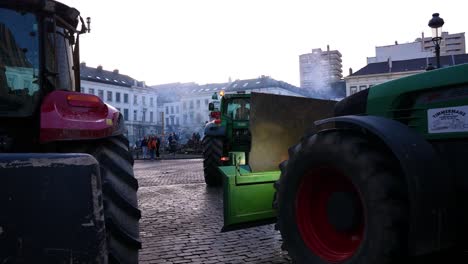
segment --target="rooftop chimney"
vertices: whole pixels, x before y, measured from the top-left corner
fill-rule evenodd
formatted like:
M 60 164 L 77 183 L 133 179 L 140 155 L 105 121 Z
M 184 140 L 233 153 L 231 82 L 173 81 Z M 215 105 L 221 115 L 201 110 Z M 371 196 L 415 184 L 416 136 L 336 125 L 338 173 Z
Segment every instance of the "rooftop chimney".
M 395 45 L 398 45 L 398 43 L 399 42 L 395 41 Z
M 119 70 L 118 69 L 114 69 L 113 73 L 115 74 L 119 74 Z
M 102 71 L 103 70 L 103 66 L 101 65 L 100 64 L 97 68 L 98 71 Z
M 349 75 L 352 75 L 353 73 L 353 71 L 351 67 L 349 69 Z
M 328 44 L 327 46 L 327 50 L 329 53 L 330 50 L 330 46 Z

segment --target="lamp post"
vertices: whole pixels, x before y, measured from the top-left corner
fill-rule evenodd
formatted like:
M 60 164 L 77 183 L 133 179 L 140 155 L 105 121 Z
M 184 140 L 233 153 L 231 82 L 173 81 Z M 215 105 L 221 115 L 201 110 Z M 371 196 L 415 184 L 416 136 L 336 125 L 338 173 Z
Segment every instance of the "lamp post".
M 437 63 L 437 68 L 441 68 L 440 61 L 440 43 L 442 39 L 442 26 L 444 25 L 444 21 L 443 19 L 439 17 L 439 13 L 434 13 L 431 20 L 429 21 L 428 26 L 433 29 L 432 30 L 432 40 L 435 46 L 436 59 Z

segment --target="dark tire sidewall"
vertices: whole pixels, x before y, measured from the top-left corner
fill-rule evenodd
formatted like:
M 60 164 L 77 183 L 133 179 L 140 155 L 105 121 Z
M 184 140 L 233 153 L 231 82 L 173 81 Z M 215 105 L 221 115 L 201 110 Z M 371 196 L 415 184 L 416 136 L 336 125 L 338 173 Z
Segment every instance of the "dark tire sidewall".
M 220 159 L 223 153 L 214 153 L 214 143 L 215 141 L 219 142 L 222 147 L 223 143 L 222 138 L 210 136 L 206 136 L 202 141 L 203 147 L 203 157 L 204 175 L 205 183 L 209 186 L 217 186 L 221 185 L 222 181 L 222 176 L 217 167 L 222 165 Z M 206 153 L 205 149 L 206 150 L 210 150 L 210 153 Z

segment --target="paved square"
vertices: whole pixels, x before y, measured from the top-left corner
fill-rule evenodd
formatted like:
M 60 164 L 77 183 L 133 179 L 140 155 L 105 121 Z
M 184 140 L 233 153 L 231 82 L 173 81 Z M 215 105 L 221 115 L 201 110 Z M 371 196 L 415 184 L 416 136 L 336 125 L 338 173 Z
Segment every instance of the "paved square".
M 140 253 L 140 263 L 291 263 L 286 252 L 281 251 L 281 238 L 279 232 L 274 230 L 273 225 L 259 227 L 224 233 L 220 232 L 222 225 L 222 189 L 207 188 L 204 182 L 203 175 L 202 160 L 198 159 L 180 160 L 142 161 L 136 161 L 134 168 L 140 187 L 138 192 L 140 209 L 142 210 L 142 218 L 140 224 L 141 239 L 144 245 Z

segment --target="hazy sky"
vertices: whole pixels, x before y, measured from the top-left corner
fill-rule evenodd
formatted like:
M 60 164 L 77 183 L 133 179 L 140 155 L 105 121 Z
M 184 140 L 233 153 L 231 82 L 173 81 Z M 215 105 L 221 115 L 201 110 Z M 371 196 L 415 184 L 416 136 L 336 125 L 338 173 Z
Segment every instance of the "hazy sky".
M 375 56 L 375 46 L 394 44 L 395 40 L 401 43 L 414 41 L 423 31 L 428 36 L 432 33 L 427 25 L 433 12 L 438 12 L 445 21 L 444 30 L 453 33 L 468 31 L 468 20 L 466 16 L 468 1 L 441 0 L 343 1 L 291 0 L 285 1 L 267 0 L 60 0 L 80 10 L 83 17 L 92 17 L 91 33 L 81 37 L 81 60 L 93 67 L 101 65 L 108 70 L 119 69 L 121 73 L 129 75 L 150 85 L 174 82 L 196 82 L 200 83 L 227 82 L 228 78 L 237 79 L 253 78 L 265 75 L 299 86 L 299 55 L 310 52 L 313 47 L 325 50 L 328 43 L 331 49 L 338 49 L 343 55 L 343 72 L 346 77 L 351 66 L 355 71 L 366 65 L 366 57 Z

